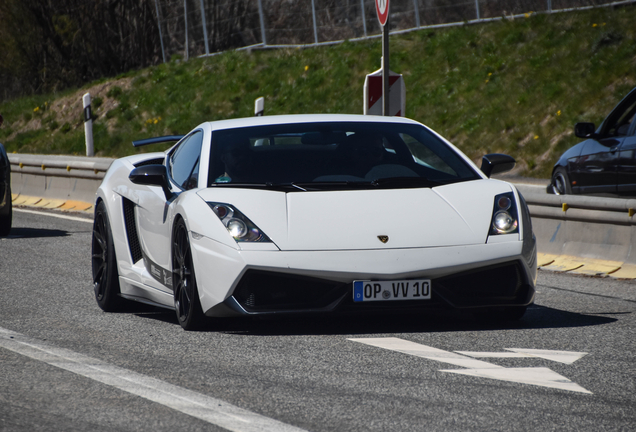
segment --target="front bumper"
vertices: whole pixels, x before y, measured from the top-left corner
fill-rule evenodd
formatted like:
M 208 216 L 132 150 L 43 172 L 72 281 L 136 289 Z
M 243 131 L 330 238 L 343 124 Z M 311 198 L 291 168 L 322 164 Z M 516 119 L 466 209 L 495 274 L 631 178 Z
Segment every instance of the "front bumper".
M 536 245 L 513 241 L 490 244 L 429 248 L 315 252 L 303 251 L 292 252 L 272 251 L 238 251 L 205 238 L 200 241 L 193 241 L 196 275 L 203 309 L 207 316 L 223 316 L 350 311 L 425 309 L 430 307 L 475 308 L 526 306 L 534 301 L 536 275 Z M 374 302 L 370 304 L 353 303 L 353 280 L 401 280 L 427 277 L 432 283 L 432 299 L 424 301 Z
M 357 303 L 353 301 L 353 287 L 351 283 L 341 283 L 300 276 L 291 276 L 286 274 L 249 270 L 244 276 L 231 297 L 212 309 L 209 314 L 213 316 L 268 315 L 318 313 L 333 312 L 405 312 L 448 307 L 457 309 L 498 308 L 517 306 L 527 306 L 533 302 L 535 290 L 533 285 L 525 278 L 520 262 L 511 262 L 431 280 L 432 293 L 431 300 Z

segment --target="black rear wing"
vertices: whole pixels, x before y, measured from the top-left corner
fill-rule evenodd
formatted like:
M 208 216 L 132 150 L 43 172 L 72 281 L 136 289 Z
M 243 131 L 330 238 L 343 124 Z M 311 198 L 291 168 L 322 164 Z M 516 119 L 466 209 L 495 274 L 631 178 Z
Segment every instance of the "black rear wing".
M 161 143 L 165 142 L 178 141 L 182 139 L 184 135 L 171 135 L 167 136 L 164 136 L 144 139 L 138 140 L 133 141 L 132 143 L 134 147 L 138 147 L 151 144 Z

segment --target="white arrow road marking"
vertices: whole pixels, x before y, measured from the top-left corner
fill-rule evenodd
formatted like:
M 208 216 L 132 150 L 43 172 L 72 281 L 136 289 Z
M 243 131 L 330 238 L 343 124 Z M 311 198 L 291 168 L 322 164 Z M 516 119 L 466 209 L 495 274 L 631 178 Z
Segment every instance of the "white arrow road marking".
M 513 352 L 484 352 L 462 351 L 454 351 L 457 353 L 468 356 L 472 357 L 487 358 L 529 358 L 534 356 Z
M 348 340 L 399 352 L 468 368 L 453 370 L 440 370 L 440 371 L 534 385 L 589 394 L 593 394 L 577 384 L 547 368 L 508 368 L 467 357 L 457 353 L 486 357 L 537 357 L 548 358 L 557 361 L 572 363 L 587 353 L 524 349 L 513 348 L 508 350 L 520 352 L 502 353 L 450 352 L 397 338 L 352 338 Z
M 566 364 L 571 364 L 588 354 L 584 352 L 574 352 L 550 350 L 527 349 L 515 348 L 504 348 L 507 350 L 513 352 L 484 352 L 462 351 L 456 351 L 454 352 L 472 357 L 487 358 L 525 358 L 538 357 Z
M 40 341 L 0 327 L 0 347 L 94 380 L 163 405 L 231 431 L 244 432 L 279 431 L 302 432 L 303 430 L 270 418 L 257 414 L 222 401 L 151 377 L 136 373 L 72 351 L 48 345 Z
M 351 338 L 349 340 L 377 347 L 400 352 L 428 359 L 452 364 L 458 366 L 474 369 L 497 368 L 502 368 L 504 367 L 478 360 L 477 360 L 457 354 L 439 349 L 416 343 L 397 338 Z
M 577 384 L 547 368 L 504 368 L 500 369 L 481 369 L 447 370 L 439 370 L 442 372 L 447 372 L 466 375 L 500 380 L 527 384 L 564 390 L 589 394 L 593 394 Z
M 518 353 L 525 354 L 567 364 L 571 364 L 578 360 L 588 353 L 582 352 L 554 351 L 552 350 L 525 349 L 517 348 L 506 348 L 504 349 Z

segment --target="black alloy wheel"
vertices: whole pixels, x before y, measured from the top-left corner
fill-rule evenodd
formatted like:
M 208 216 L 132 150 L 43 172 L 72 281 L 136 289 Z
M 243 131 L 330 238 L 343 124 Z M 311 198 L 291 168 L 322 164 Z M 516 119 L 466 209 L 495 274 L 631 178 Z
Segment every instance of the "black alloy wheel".
M 115 253 L 110 225 L 105 204 L 100 201 L 96 208 L 94 221 L 92 241 L 92 263 L 93 283 L 96 301 L 99 307 L 106 312 L 114 312 L 123 310 L 124 300 L 119 296 L 120 290 Z
M 572 192 L 569 178 L 565 169 L 560 167 L 555 170 L 552 177 L 552 182 L 553 190 L 556 195 L 567 195 L 572 194 Z
M 173 233 L 172 258 L 173 266 L 173 279 L 174 299 L 175 309 L 179 323 L 186 330 L 196 330 L 201 328 L 205 320 L 200 302 L 197 286 L 187 228 L 184 221 L 180 219 L 175 226 Z

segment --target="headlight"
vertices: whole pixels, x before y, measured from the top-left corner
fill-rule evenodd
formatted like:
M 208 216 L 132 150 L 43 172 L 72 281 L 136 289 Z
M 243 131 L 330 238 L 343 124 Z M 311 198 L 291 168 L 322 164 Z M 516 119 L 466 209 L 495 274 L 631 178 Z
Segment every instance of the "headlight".
M 518 232 L 518 216 L 513 193 L 509 192 L 495 196 L 495 201 L 492 220 L 491 224 L 490 235 L 507 234 Z
M 271 242 L 271 240 L 254 224 L 244 215 L 238 210 L 229 204 L 208 202 L 208 204 L 216 215 L 225 226 L 232 237 L 238 242 Z

